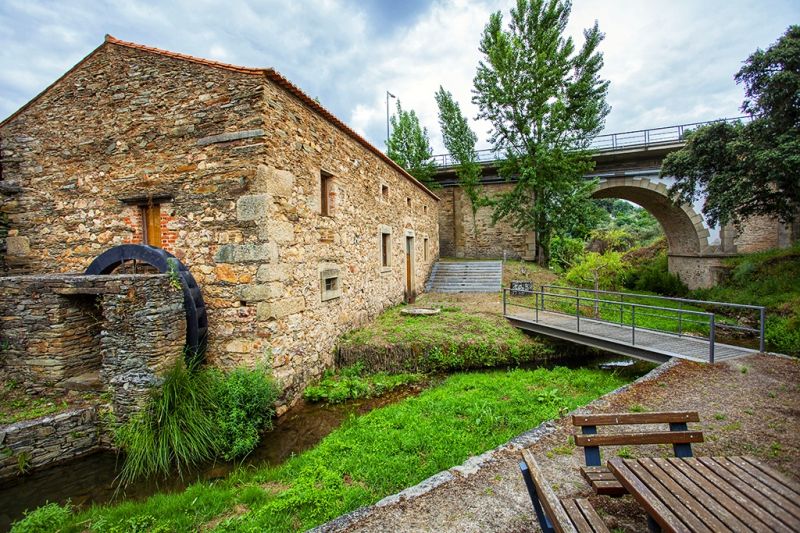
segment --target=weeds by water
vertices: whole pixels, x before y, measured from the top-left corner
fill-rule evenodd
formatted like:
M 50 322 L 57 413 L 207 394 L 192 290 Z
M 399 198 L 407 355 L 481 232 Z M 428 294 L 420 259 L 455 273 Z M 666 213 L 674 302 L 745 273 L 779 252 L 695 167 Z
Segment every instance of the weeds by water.
M 424 379 L 423 374 L 413 373 L 389 374 L 382 372 L 366 375 L 364 369 L 364 364 L 359 362 L 349 367 L 336 371 L 329 370 L 325 372 L 321 380 L 316 384 L 306 387 L 304 394 L 305 399 L 313 402 L 342 403 L 349 400 L 376 397 L 402 386 L 418 383 Z
M 155 390 L 145 409 L 134 415 L 115 431 L 115 441 L 125 452 L 125 459 L 119 478 L 122 485 L 144 476 L 168 475 L 175 467 L 181 475 L 186 468 L 214 458 L 219 449 L 215 420 L 216 407 L 213 400 L 213 384 L 210 374 L 203 372 L 191 372 L 180 359 L 165 375 L 161 388 Z

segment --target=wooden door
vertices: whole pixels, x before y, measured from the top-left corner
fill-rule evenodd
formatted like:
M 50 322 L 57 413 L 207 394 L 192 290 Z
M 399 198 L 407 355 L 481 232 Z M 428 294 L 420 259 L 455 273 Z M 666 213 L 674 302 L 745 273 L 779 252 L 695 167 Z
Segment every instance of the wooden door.
M 407 235 L 406 240 L 406 298 L 409 303 L 413 303 L 414 299 L 413 288 L 413 244 L 414 238 Z

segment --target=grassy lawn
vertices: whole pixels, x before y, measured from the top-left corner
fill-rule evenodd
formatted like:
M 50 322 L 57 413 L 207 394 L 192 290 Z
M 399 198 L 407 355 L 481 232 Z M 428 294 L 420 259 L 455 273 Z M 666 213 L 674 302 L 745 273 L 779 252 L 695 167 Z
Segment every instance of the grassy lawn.
M 125 502 L 117 505 L 96 507 L 67 517 L 55 526 L 64 531 L 181 531 L 204 529 L 223 531 L 292 531 L 306 529 L 413 485 L 438 472 L 461 463 L 469 457 L 497 446 L 542 422 L 583 404 L 622 385 L 624 380 L 608 371 L 557 368 L 552 370 L 516 370 L 457 374 L 417 396 L 349 420 L 323 440 L 317 447 L 291 459 L 280 466 L 241 470 L 221 481 L 195 484 L 182 493 L 156 495 L 143 502 Z

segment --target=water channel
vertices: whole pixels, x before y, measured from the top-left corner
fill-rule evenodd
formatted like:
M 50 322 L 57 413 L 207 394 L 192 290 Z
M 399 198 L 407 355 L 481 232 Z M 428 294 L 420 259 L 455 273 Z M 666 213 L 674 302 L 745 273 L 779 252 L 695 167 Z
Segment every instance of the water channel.
M 8 531 L 12 522 L 22 517 L 26 509 L 32 509 L 50 502 L 64 503 L 68 501 L 74 506 L 81 508 L 113 501 L 142 500 L 157 492 L 173 492 L 182 490 L 198 480 L 210 481 L 224 477 L 239 465 L 278 465 L 290 457 L 314 446 L 350 416 L 362 414 L 418 394 L 424 388 L 416 386 L 390 393 L 381 397 L 354 401 L 338 405 L 316 404 L 301 401 L 276 421 L 273 429 L 266 433 L 260 445 L 242 463 L 222 462 L 208 465 L 188 473 L 181 479 L 177 474 L 169 478 L 146 479 L 135 483 L 118 492 L 115 482 L 122 458 L 112 452 L 100 452 L 0 484 L 0 532 Z M 654 365 L 610 355 L 572 357 L 528 365 L 527 368 L 562 366 L 575 367 L 600 368 L 615 372 L 632 380 L 652 369 Z

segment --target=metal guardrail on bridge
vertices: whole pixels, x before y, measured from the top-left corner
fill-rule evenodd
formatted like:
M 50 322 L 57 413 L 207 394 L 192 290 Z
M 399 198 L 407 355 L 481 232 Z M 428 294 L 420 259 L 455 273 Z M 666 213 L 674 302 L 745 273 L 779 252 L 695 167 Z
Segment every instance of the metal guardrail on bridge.
M 519 327 L 623 354 L 655 361 L 674 356 L 701 361 L 697 349 L 706 349 L 706 360 L 713 364 L 717 358 L 724 359 L 753 353 L 757 350 L 719 343 L 717 337 L 719 331 L 742 333 L 757 336 L 760 352 L 765 350 L 765 308 L 760 306 L 636 294 L 550 285 L 542 285 L 538 291 L 503 289 L 503 314 Z M 740 312 L 754 312 L 753 320 L 758 322 L 758 328 L 719 320 L 714 312 L 698 310 L 696 306 L 735 309 Z M 509 307 L 521 308 L 523 312 L 509 313 Z M 636 303 L 636 299 L 646 299 L 647 303 Z
M 638 130 L 600 135 L 594 138 L 589 148 L 601 152 L 610 152 L 635 148 L 643 148 L 681 141 L 688 130 L 701 126 L 721 122 L 732 123 L 738 121 L 747 121 L 753 118 L 749 116 L 743 116 L 732 118 L 724 118 L 708 121 L 683 124 L 657 128 Z M 502 152 L 497 152 L 492 149 L 476 150 L 477 161 L 483 163 L 501 160 L 505 157 Z M 432 156 L 432 160 L 437 167 L 449 167 L 457 164 L 451 154 L 440 154 Z

